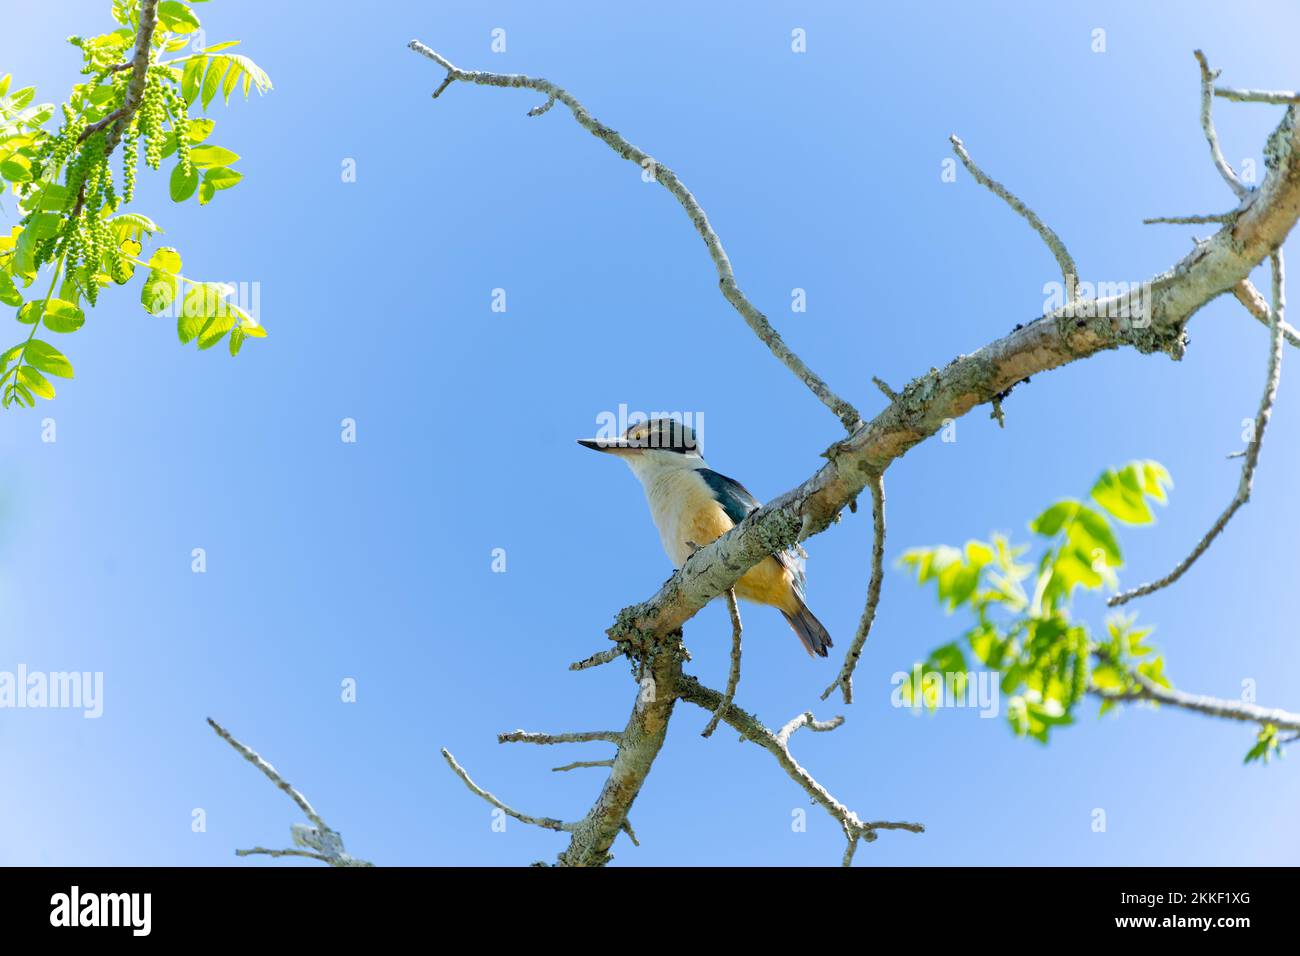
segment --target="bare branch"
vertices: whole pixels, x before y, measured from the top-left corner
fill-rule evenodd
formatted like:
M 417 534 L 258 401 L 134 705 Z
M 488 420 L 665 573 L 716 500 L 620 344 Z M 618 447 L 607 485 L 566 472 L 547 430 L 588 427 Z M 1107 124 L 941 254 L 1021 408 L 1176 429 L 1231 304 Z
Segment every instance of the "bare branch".
M 731 662 L 728 680 L 722 701 L 700 736 L 709 738 L 716 728 L 721 718 L 721 714 L 733 701 L 740 677 L 742 642 L 742 626 L 734 589 L 728 589 L 726 595 L 732 626 L 732 639 Z
M 841 714 L 826 721 L 817 721 L 810 711 L 806 711 L 789 720 L 775 735 L 778 742 L 787 746 L 789 738 L 799 729 L 806 727 L 813 732 L 830 732 L 842 725 L 846 720 Z
M 1218 71 L 1211 71 L 1206 58 L 1201 50 L 1195 50 L 1194 54 L 1200 67 L 1201 77 L 1201 102 L 1200 121 L 1209 146 L 1214 164 L 1228 185 L 1239 198 L 1245 198 L 1251 191 L 1242 184 L 1222 153 L 1212 117 L 1212 104 L 1214 92 L 1213 81 L 1219 75 Z
M 1218 718 L 1257 724 L 1261 726 L 1272 725 L 1281 730 L 1300 731 L 1300 714 L 1274 708 L 1265 708 L 1254 704 L 1199 695 L 1160 686 L 1135 670 L 1127 670 L 1128 675 L 1137 685 L 1136 689 L 1123 692 L 1109 692 L 1093 686 L 1089 688 L 1089 695 L 1114 702 L 1149 702 L 1162 704 Z
M 899 394 L 891 388 L 887 383 L 877 376 L 873 376 L 872 381 L 876 386 L 891 402 L 897 400 Z
M 733 269 L 720 239 L 697 200 L 671 169 L 662 165 L 591 115 L 577 99 L 550 81 L 519 74 L 500 74 L 460 69 L 418 40 L 409 43 L 410 49 L 432 60 L 447 71 L 447 78 L 439 89 L 439 93 L 453 80 L 488 86 L 532 89 L 548 95 L 548 103 L 529 112 L 534 116 L 546 111 L 555 99 L 569 108 L 578 123 L 607 145 L 622 158 L 638 165 L 677 200 L 704 241 L 715 266 L 722 294 L 775 356 L 811 390 L 840 420 L 850 433 L 861 423 L 861 416 L 851 404 L 841 398 L 789 348 L 764 314 L 755 307 L 737 285 Z
M 374 864 L 351 856 L 345 850 L 341 834 L 329 827 L 317 813 L 304 795 L 287 781 L 262 757 L 237 739 L 211 718 L 206 718 L 215 733 L 266 776 L 276 787 L 288 795 L 314 826 L 296 823 L 290 827 L 294 844 L 307 847 L 316 852 L 312 853 L 289 850 L 271 851 L 258 847 L 248 850 L 237 850 L 236 854 L 241 856 L 265 853 L 274 856 L 307 856 L 340 867 L 368 867 Z
M 517 742 L 544 745 L 601 741 L 617 744 L 621 743 L 622 735 L 616 731 L 601 731 L 566 733 L 553 735 L 517 730 L 516 731 L 498 734 L 498 743 Z
M 211 718 L 206 718 L 209 724 L 216 733 L 267 777 L 279 789 L 287 794 L 298 806 L 309 820 L 319 828 L 329 829 L 302 793 L 295 788 L 287 781 L 266 761 L 257 753 L 232 736 L 227 730 Z
M 273 857 L 285 857 L 289 856 L 310 858 L 323 862 L 330 863 L 330 858 L 315 852 L 292 849 L 282 849 L 274 850 L 258 846 L 248 849 L 237 849 L 235 852 L 237 856 L 266 855 Z
M 924 826 L 916 823 L 879 821 L 864 822 L 854 812 L 834 798 L 819 782 L 794 759 L 788 747 L 788 737 L 802 725 L 818 731 L 832 730 L 843 722 L 842 716 L 826 722 L 815 721 L 810 713 L 801 714 L 775 734 L 757 718 L 732 703 L 723 710 L 723 719 L 746 739 L 758 744 L 773 755 L 786 774 L 843 827 L 852 849 L 859 839 L 874 841 L 877 830 L 904 830 L 916 833 L 924 832 Z M 721 694 L 701 684 L 693 676 L 682 674 L 678 686 L 681 698 L 712 713 L 717 711 L 723 702 Z M 844 866 L 851 864 L 852 852 L 847 852 L 844 858 Z
M 1288 105 L 1300 103 L 1300 95 L 1292 91 L 1269 91 L 1215 87 L 1214 95 L 1234 102 L 1255 102 L 1279 105 Z
M 615 759 L 611 758 L 606 760 L 592 761 L 576 761 L 569 764 L 552 768 L 552 772 L 565 772 L 581 768 L 612 767 Z
M 518 811 L 505 804 L 492 794 L 475 783 L 447 749 L 442 748 L 440 752 L 453 771 L 471 791 L 508 815 L 526 824 L 556 831 L 571 832 L 577 825 L 552 818 L 529 816 Z
M 999 182 L 987 176 L 974 162 L 966 150 L 961 139 L 954 133 L 950 139 L 955 152 L 976 181 L 987 188 L 1004 201 L 1018 214 L 1023 217 L 1040 236 L 1056 259 L 1062 273 L 1068 297 L 1072 298 L 1078 279 L 1078 269 L 1060 237 L 1037 216 L 1034 212 Z
M 1107 600 L 1108 606 L 1117 607 L 1139 597 L 1150 594 L 1177 581 L 1211 545 L 1235 514 L 1250 498 L 1255 470 L 1262 445 L 1263 436 L 1271 415 L 1279 383 L 1282 352 L 1282 328 L 1285 305 L 1284 292 L 1284 267 L 1281 248 L 1271 254 L 1273 306 L 1270 313 L 1270 345 L 1265 386 L 1255 418 L 1252 439 L 1245 454 L 1237 491 L 1228 506 L 1189 554 L 1170 573 L 1155 581 L 1113 596 Z
M 630 833 L 627 816 L 663 744 L 676 698 L 683 650 L 678 633 L 674 639 L 661 641 L 651 660 L 646 661 L 637 696 L 611 771 L 593 805 L 585 817 L 574 826 L 569 846 L 559 856 L 557 862 L 563 866 L 601 866 L 611 859 L 609 849 L 620 832 Z
M 1235 218 L 1236 212 L 1229 213 L 1147 218 L 1142 220 L 1142 224 L 1205 224 L 1230 222 Z
M 625 651 L 620 645 L 596 653 L 585 659 L 569 665 L 569 670 L 578 671 L 593 668 L 625 656 Z
M 1237 299 L 1253 317 L 1266 327 L 1270 324 L 1271 310 L 1267 301 L 1249 279 L 1244 279 L 1233 287 L 1232 292 Z M 1300 347 L 1300 333 L 1292 326 L 1284 321 L 1279 323 L 1284 339 L 1294 347 Z M 1243 457 L 1243 451 L 1229 457 Z
M 853 690 L 852 677 L 874 622 L 882 588 L 884 545 L 886 527 L 884 511 L 885 505 L 883 475 L 876 474 L 870 484 L 873 503 L 873 543 L 870 575 L 866 603 L 853 640 L 846 653 L 842 667 L 835 680 L 821 693 L 821 699 L 826 700 L 836 687 L 840 687 L 845 705 L 853 703 Z

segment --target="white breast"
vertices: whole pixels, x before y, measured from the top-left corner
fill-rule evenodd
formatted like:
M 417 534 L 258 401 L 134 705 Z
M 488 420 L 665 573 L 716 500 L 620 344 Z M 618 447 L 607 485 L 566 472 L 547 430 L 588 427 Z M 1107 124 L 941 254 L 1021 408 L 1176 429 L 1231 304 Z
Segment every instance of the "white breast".
M 695 465 L 703 465 L 699 458 L 684 462 L 683 456 L 662 452 L 652 452 L 628 461 L 641 482 L 665 552 L 674 566 L 680 567 L 693 551 L 692 539 L 702 537 L 708 540 L 693 540 L 695 547 L 706 544 L 724 528 L 717 528 L 717 518 L 712 514 L 721 512 L 709 487 L 695 470 Z M 711 520 L 705 521 L 703 530 L 699 519 L 702 512 L 708 513 Z M 658 456 L 672 456 L 664 461 Z

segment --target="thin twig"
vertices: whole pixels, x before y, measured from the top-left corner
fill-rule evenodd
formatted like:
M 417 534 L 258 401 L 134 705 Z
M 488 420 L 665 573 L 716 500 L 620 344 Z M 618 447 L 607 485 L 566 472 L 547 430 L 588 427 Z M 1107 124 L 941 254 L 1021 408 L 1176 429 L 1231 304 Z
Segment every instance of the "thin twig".
M 1234 102 L 1255 102 L 1279 105 L 1287 105 L 1300 103 L 1300 94 L 1292 91 L 1276 91 L 1241 89 L 1222 87 L 1214 87 L 1214 95 Z
M 842 667 L 835 680 L 821 693 L 821 699 L 826 700 L 837 686 L 841 688 L 844 704 L 853 704 L 853 674 L 874 622 L 882 588 L 884 545 L 886 529 L 883 474 L 875 474 L 869 485 L 872 497 L 873 535 L 871 570 L 866 602 L 853 640 L 846 653 Z
M 552 768 L 552 772 L 565 772 L 581 768 L 596 768 L 603 767 L 607 768 L 612 767 L 614 763 L 614 758 L 596 761 L 577 761 L 561 766 Z
M 217 734 L 267 777 L 276 787 L 288 795 L 316 827 L 323 829 L 329 829 L 304 795 L 286 780 L 266 761 L 256 752 L 235 738 L 223 727 L 211 718 L 207 718 L 207 722 Z
M 729 588 L 726 595 L 732 626 L 732 638 L 731 661 L 728 679 L 722 700 L 702 732 L 701 736 L 708 739 L 717 727 L 723 712 L 733 702 L 740 678 L 742 643 L 742 625 L 734 589 Z
M 1266 327 L 1270 324 L 1271 309 L 1267 301 L 1248 278 L 1240 281 L 1231 289 L 1234 295 L 1250 314 Z M 1300 347 L 1300 331 L 1286 322 L 1279 322 L 1282 333 L 1287 342 L 1294 347 Z M 1228 457 L 1243 457 L 1245 452 L 1236 452 Z
M 247 849 L 237 849 L 235 852 L 237 856 L 266 855 L 273 857 L 285 857 L 290 856 L 311 858 L 322 862 L 331 863 L 330 858 L 322 854 L 316 852 L 293 849 L 280 849 L 276 850 L 264 848 L 259 846 Z
M 989 177 L 975 164 L 958 136 L 954 134 L 949 137 L 954 150 L 967 169 L 977 181 L 1007 203 L 1014 211 L 1025 219 L 1044 241 L 1055 258 L 1061 270 L 1066 288 L 1072 294 L 1078 283 L 1078 268 L 1059 236 L 1039 218 L 1037 214 L 999 182 Z
M 261 854 L 276 856 L 301 856 L 319 860 L 336 867 L 371 867 L 372 863 L 352 856 L 346 852 L 341 834 L 329 827 L 317 813 L 305 796 L 280 775 L 272 765 L 211 718 L 206 718 L 213 731 L 261 772 L 279 789 L 287 794 L 314 826 L 299 823 L 291 825 L 292 841 L 300 846 L 309 847 L 314 853 L 289 849 L 274 851 L 259 847 L 248 850 L 235 850 L 238 856 Z
M 593 668 L 625 656 L 625 649 L 621 646 L 616 646 L 596 653 L 583 660 L 569 664 L 569 670 L 578 671 Z
M 861 423 L 861 416 L 853 405 L 841 398 L 789 348 L 764 314 L 754 306 L 737 285 L 733 269 L 720 239 L 697 200 L 671 169 L 656 162 L 653 158 L 591 115 L 579 101 L 563 89 L 547 80 L 520 74 L 500 74 L 478 71 L 462 70 L 418 40 L 411 40 L 409 48 L 430 59 L 447 71 L 447 78 L 440 90 L 454 80 L 480 85 L 533 89 L 548 96 L 547 104 L 529 115 L 537 115 L 549 108 L 550 100 L 558 100 L 570 109 L 576 121 L 623 158 L 638 165 L 677 200 L 704 241 L 715 266 L 722 294 L 775 356 L 811 390 L 817 398 L 833 412 L 849 432 L 855 431 Z
M 1108 606 L 1118 607 L 1138 597 L 1150 594 L 1177 581 L 1210 546 L 1235 514 L 1250 499 L 1254 473 L 1261 449 L 1264 432 L 1270 419 L 1279 383 L 1283 341 L 1282 328 L 1285 307 L 1284 264 L 1280 248 L 1271 255 L 1273 304 L 1270 314 L 1270 343 L 1265 388 L 1254 421 L 1252 439 L 1246 451 L 1237 490 L 1231 502 L 1188 556 L 1181 561 L 1170 573 L 1155 581 L 1108 598 Z
M 1272 725 L 1281 730 L 1300 731 L 1300 714 L 1276 708 L 1265 708 L 1254 704 L 1194 694 L 1160 686 L 1136 670 L 1128 670 L 1126 675 L 1136 683 L 1135 689 L 1120 692 L 1106 691 L 1094 686 L 1089 687 L 1089 695 L 1117 703 L 1130 702 L 1149 702 L 1162 704 L 1218 718 L 1257 724 L 1261 726 Z M 1099 654 L 1105 661 L 1107 656 Z
M 892 402 L 898 399 L 898 393 L 893 389 L 883 380 L 877 376 L 873 376 L 872 381 L 881 392 Z
M 471 791 L 508 815 L 524 823 L 555 831 L 572 832 L 577 824 L 568 823 L 552 818 L 528 816 L 510 807 L 475 783 L 447 749 L 442 748 L 440 752 L 453 771 Z
M 1218 71 L 1211 71 L 1204 53 L 1199 49 L 1193 52 L 1199 64 L 1201 75 L 1201 99 L 1200 122 L 1209 146 L 1214 164 L 1228 185 L 1239 198 L 1245 198 L 1250 190 L 1242 184 L 1222 153 L 1212 116 L 1212 105 L 1214 93 L 1213 81 L 1219 76 Z
M 776 739 L 782 746 L 788 746 L 789 738 L 800 729 L 806 727 L 813 732 L 830 732 L 843 725 L 845 719 L 841 714 L 825 721 L 818 721 L 810 711 L 805 711 L 791 719 L 776 732 Z
M 1229 213 L 1179 216 L 1159 217 L 1146 218 L 1142 220 L 1142 224 L 1205 224 L 1230 222 L 1235 218 L 1236 212 Z
M 554 734 L 545 734 L 516 730 L 516 731 L 498 734 L 498 743 L 516 742 L 543 745 L 600 741 L 618 744 L 622 741 L 622 733 L 615 731 L 600 731 Z
M 834 798 L 816 779 L 795 760 L 788 746 L 788 737 L 801 726 L 823 731 L 832 729 L 844 722 L 842 717 L 823 722 L 815 721 L 809 713 L 801 714 L 781 729 L 785 738 L 767 728 L 757 717 L 732 703 L 723 710 L 723 720 L 740 733 L 742 737 L 759 745 L 773 755 L 785 773 L 844 828 L 852 843 L 858 839 L 875 840 L 877 830 L 904 830 L 916 833 L 924 833 L 924 826 L 918 823 L 881 821 L 864 822 L 854 812 Z M 692 676 L 683 674 L 678 683 L 678 697 L 712 713 L 717 711 L 722 702 L 722 694 L 703 685 Z M 853 855 L 846 852 L 844 864 L 849 865 Z

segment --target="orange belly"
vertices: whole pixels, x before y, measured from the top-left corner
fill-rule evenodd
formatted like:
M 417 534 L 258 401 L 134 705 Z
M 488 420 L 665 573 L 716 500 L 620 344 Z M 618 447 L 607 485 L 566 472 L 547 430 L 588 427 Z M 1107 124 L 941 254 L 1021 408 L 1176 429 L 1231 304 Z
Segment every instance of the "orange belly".
M 769 556 L 747 572 L 740 578 L 735 587 L 737 596 L 746 600 L 769 605 L 791 612 L 795 610 L 793 598 L 793 590 L 789 572 L 774 558 Z

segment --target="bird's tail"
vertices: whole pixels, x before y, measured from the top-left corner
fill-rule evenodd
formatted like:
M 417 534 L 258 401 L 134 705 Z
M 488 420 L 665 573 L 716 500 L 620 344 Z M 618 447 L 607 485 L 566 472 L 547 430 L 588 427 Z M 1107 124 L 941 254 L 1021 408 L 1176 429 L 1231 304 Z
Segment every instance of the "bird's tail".
M 829 649 L 833 643 L 831 637 L 823 625 L 813 614 L 802 600 L 796 598 L 798 608 L 793 612 L 781 611 L 810 655 L 827 657 Z

